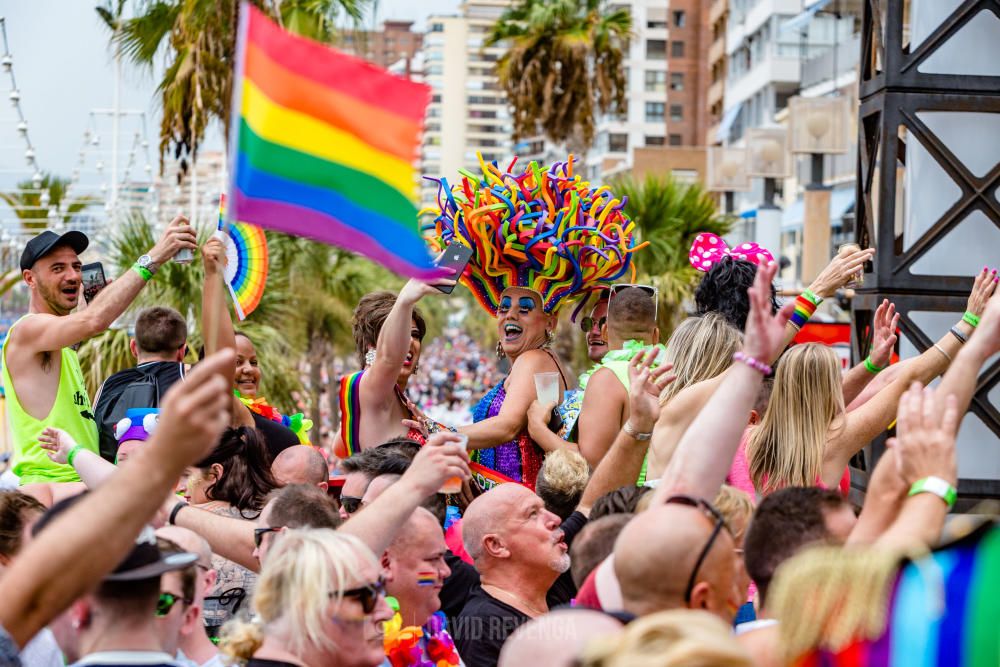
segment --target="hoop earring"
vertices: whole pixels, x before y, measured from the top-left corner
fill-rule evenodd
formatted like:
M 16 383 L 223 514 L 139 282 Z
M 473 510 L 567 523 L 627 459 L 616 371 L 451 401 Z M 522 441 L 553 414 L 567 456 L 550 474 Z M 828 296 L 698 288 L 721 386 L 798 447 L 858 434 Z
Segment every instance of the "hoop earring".
M 364 359 L 366 368 L 373 365 L 376 358 L 376 353 L 375 349 L 369 349 L 366 353 Z
M 503 349 L 502 344 L 498 341 L 496 348 L 496 355 L 498 360 L 507 357 Z
M 555 336 L 554 332 L 550 330 L 546 330 L 546 340 L 543 346 L 547 348 L 551 347 L 555 340 Z

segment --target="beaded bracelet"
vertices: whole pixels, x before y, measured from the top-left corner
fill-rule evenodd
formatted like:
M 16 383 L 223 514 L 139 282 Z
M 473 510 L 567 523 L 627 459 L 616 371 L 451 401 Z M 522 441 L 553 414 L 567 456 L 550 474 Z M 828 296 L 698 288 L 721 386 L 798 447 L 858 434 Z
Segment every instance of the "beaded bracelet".
M 882 371 L 888 367 L 879 367 L 874 364 L 871 360 L 870 354 L 864 361 L 864 365 L 867 371 L 875 375 Z
M 744 363 L 755 370 L 766 376 L 770 375 L 772 373 L 772 369 L 769 365 L 750 356 L 738 350 L 733 356 L 733 360 Z
M 796 298 L 794 310 L 789 321 L 795 326 L 799 328 L 805 325 L 815 312 L 817 305 L 803 295 Z
M 802 293 L 804 297 L 818 307 L 823 301 L 823 298 L 817 295 L 809 289 L 805 289 Z
M 962 321 L 967 323 L 973 327 L 978 327 L 980 321 L 980 317 L 976 315 L 969 311 L 966 311 L 963 316 Z

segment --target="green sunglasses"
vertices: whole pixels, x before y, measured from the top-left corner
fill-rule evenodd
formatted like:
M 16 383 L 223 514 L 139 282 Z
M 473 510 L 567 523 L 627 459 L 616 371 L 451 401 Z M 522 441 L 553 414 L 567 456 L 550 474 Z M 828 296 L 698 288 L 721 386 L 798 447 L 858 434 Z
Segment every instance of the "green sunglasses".
M 161 592 L 157 601 L 156 607 L 154 612 L 156 617 L 164 617 L 168 615 L 173 607 L 178 601 L 188 605 L 192 604 L 192 600 L 167 592 Z

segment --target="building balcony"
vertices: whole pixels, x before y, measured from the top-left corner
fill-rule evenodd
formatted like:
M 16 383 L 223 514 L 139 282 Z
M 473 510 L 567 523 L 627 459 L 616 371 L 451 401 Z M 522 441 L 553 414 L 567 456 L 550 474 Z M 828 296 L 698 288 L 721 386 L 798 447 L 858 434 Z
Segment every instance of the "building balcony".
M 709 25 L 713 24 L 722 17 L 722 15 L 728 10 L 728 0 L 713 0 L 709 8 Z
M 721 79 L 710 85 L 707 91 L 706 99 L 709 107 L 723 99 L 725 90 L 725 82 Z
M 708 62 L 710 66 L 726 57 L 726 46 L 724 38 L 719 38 L 710 45 L 708 53 Z
M 776 55 L 772 52 L 748 71 L 739 75 L 730 75 L 725 84 L 725 92 L 726 108 L 730 107 L 749 98 L 758 91 L 770 85 L 775 85 L 779 88 L 798 87 L 800 78 L 801 64 L 799 58 L 782 55 Z
M 801 80 L 801 85 L 803 89 L 838 78 L 844 74 L 853 71 L 858 65 L 860 58 L 860 35 L 854 35 L 850 41 L 828 49 L 802 63 Z

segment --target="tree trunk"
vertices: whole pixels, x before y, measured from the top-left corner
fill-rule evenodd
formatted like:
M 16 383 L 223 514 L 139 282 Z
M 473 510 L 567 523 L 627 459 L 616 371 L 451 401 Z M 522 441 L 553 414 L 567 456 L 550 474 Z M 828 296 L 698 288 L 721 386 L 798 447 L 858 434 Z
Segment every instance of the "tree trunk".
M 335 365 L 335 360 L 331 354 L 327 361 L 327 398 L 329 406 L 331 435 L 331 440 L 335 441 L 340 428 L 339 397 L 339 378 L 336 372 Z
M 310 417 L 314 423 L 311 440 L 316 445 L 322 445 L 322 434 L 323 428 L 320 398 L 322 387 L 322 371 L 324 359 L 323 343 L 319 338 L 313 338 L 310 342 L 308 355 L 309 367 Z

